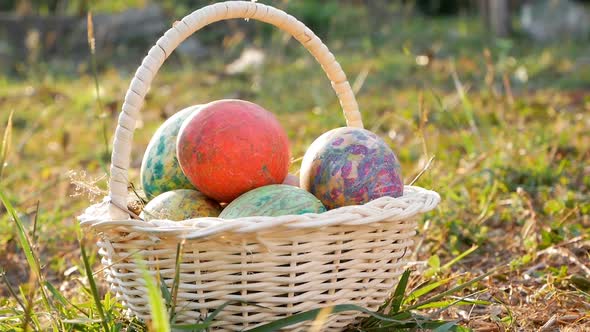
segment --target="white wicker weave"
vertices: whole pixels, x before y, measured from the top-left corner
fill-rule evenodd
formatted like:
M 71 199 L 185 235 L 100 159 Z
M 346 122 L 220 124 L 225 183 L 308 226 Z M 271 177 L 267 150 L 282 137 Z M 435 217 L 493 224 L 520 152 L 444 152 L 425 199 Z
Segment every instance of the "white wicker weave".
M 403 198 L 384 197 L 360 206 L 343 207 L 320 214 L 295 215 L 276 217 L 252 217 L 229 220 L 202 218 L 177 222 L 163 220 L 143 221 L 131 218 L 125 208 L 128 195 L 128 172 L 133 132 L 146 94 L 153 79 L 163 62 L 184 39 L 210 23 L 232 18 L 250 18 L 269 23 L 287 32 L 304 45 L 322 66 L 338 96 L 349 126 L 363 127 L 355 97 L 344 73 L 332 54 L 315 34 L 292 16 L 272 7 L 248 1 L 227 1 L 199 9 L 178 22 L 157 41 L 139 67 L 126 94 L 114 139 L 109 194 L 102 203 L 91 206 L 79 218 L 82 225 L 94 229 L 100 236 L 98 243 L 108 282 L 120 301 L 134 314 L 143 319 L 149 319 L 149 306 L 139 261 L 146 265 L 154 275 L 159 275 L 170 287 L 173 283 L 177 244 L 182 242 L 176 323 L 197 323 L 225 302 L 232 301 L 217 317 L 214 325 L 222 330 L 237 331 L 304 311 L 334 304 L 352 303 L 371 309 L 377 309 L 389 295 L 404 267 L 405 259 L 412 250 L 417 216 L 432 209 L 441 201 L 436 192 L 406 185 Z M 340 331 L 358 316 L 358 312 L 346 312 L 328 318 L 324 331 Z M 305 329 L 305 325 L 299 325 L 295 330 Z

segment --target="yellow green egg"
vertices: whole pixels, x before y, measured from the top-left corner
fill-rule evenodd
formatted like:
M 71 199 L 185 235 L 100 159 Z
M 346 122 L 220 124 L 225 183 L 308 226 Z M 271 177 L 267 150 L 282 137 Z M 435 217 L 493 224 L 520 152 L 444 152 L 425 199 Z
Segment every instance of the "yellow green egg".
M 151 139 L 147 147 L 142 161 L 140 175 L 142 186 L 148 198 L 153 198 L 164 192 L 177 189 L 194 189 L 194 187 L 186 177 L 182 171 L 178 163 L 176 153 L 176 141 L 179 130 L 183 122 L 191 115 L 199 111 L 202 105 L 194 105 L 178 112 L 172 116 L 160 126 Z
M 291 185 L 280 184 L 278 185 L 269 185 L 257 188 L 248 192 L 240 196 L 225 207 L 219 217 L 225 219 L 232 219 L 251 216 L 270 216 L 295 215 L 309 213 L 321 213 L 326 211 L 324 205 L 314 196 L 305 190 Z
M 140 216 L 143 220 L 147 221 L 157 219 L 177 221 L 202 217 L 218 217 L 221 211 L 221 206 L 215 201 L 207 197 L 198 191 L 189 189 L 178 189 L 161 194 L 156 197 L 146 204 Z

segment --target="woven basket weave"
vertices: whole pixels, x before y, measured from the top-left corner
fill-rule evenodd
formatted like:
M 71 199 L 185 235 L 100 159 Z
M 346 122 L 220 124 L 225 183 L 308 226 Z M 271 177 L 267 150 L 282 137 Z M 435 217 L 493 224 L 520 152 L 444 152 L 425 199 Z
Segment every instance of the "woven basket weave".
M 102 203 L 91 206 L 79 218 L 82 225 L 91 228 L 99 234 L 98 246 L 108 282 L 119 300 L 135 315 L 148 320 L 150 315 L 147 293 L 139 263 L 144 264 L 154 276 L 158 275 L 170 288 L 173 284 L 177 246 L 182 243 L 176 311 L 176 323 L 189 324 L 201 321 L 223 304 L 229 303 L 216 318 L 214 325 L 222 330 L 235 331 L 252 327 L 300 312 L 335 304 L 352 303 L 375 310 L 387 299 L 404 267 L 405 260 L 412 251 L 417 216 L 436 207 L 441 198 L 436 192 L 406 185 L 402 198 L 383 197 L 360 206 L 347 206 L 323 213 L 274 217 L 252 217 L 229 220 L 202 218 L 177 222 L 162 220 L 143 221 L 131 218 L 127 210 L 128 178 L 132 136 L 145 96 L 154 77 L 164 61 L 183 40 L 208 24 L 226 19 L 249 18 L 269 23 L 287 32 L 307 48 L 321 65 L 339 98 L 348 126 L 363 127 L 354 95 L 344 73 L 332 54 L 315 34 L 292 16 L 272 7 L 248 1 L 229 1 L 204 7 L 183 18 L 164 34 L 150 50 L 135 75 L 126 94 L 114 139 L 109 194 Z M 339 331 L 356 319 L 358 312 L 346 312 L 328 317 L 324 331 Z M 307 325 L 298 325 L 293 330 L 305 330 Z

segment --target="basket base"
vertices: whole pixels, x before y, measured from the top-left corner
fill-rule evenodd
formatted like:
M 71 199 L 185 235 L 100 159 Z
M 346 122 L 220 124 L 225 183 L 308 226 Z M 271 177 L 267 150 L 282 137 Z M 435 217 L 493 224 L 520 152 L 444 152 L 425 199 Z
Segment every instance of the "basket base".
M 328 226 L 311 231 L 307 229 L 283 229 L 246 235 L 228 234 L 221 236 L 186 241 L 182 246 L 179 268 L 179 282 L 176 309 L 176 322 L 183 325 L 201 322 L 216 309 L 223 305 L 224 309 L 215 319 L 213 327 L 221 331 L 240 331 L 268 323 L 294 314 L 335 304 L 355 304 L 375 311 L 389 296 L 403 270 L 406 258 L 411 252 L 416 223 L 412 219 L 351 226 Z M 118 298 L 133 314 L 142 319 L 150 319 L 150 310 L 138 260 L 156 277 L 172 289 L 176 272 L 176 249 L 179 242 L 176 237 L 160 237 L 140 232 L 125 232 L 112 230 L 104 232 L 98 244 L 106 268 L 107 279 Z M 359 312 L 351 311 L 328 316 L 322 331 L 341 331 L 359 317 Z M 299 326 L 293 326 L 284 330 L 305 331 L 314 323 L 308 322 Z

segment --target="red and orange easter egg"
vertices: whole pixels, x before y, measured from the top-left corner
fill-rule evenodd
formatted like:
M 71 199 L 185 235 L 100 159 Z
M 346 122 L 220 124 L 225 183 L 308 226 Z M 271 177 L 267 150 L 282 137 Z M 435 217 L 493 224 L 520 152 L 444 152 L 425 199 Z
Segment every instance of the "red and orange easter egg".
M 301 188 L 306 189 L 317 197 L 329 209 L 351 205 L 360 205 L 384 196 L 398 197 L 403 195 L 403 185 L 399 163 L 397 157 L 388 145 L 374 133 L 364 129 L 348 127 L 334 129 L 325 133 L 316 139 L 307 151 L 302 162 L 300 177 Z
M 290 153 L 287 135 L 274 115 L 256 104 L 240 100 L 219 100 L 206 105 L 196 114 L 185 121 L 180 130 L 177 142 L 177 154 L 179 163 L 184 173 L 193 185 L 204 194 L 220 202 L 228 203 L 242 194 L 255 188 L 272 184 L 279 184 L 283 182 L 287 174 L 290 161 Z

